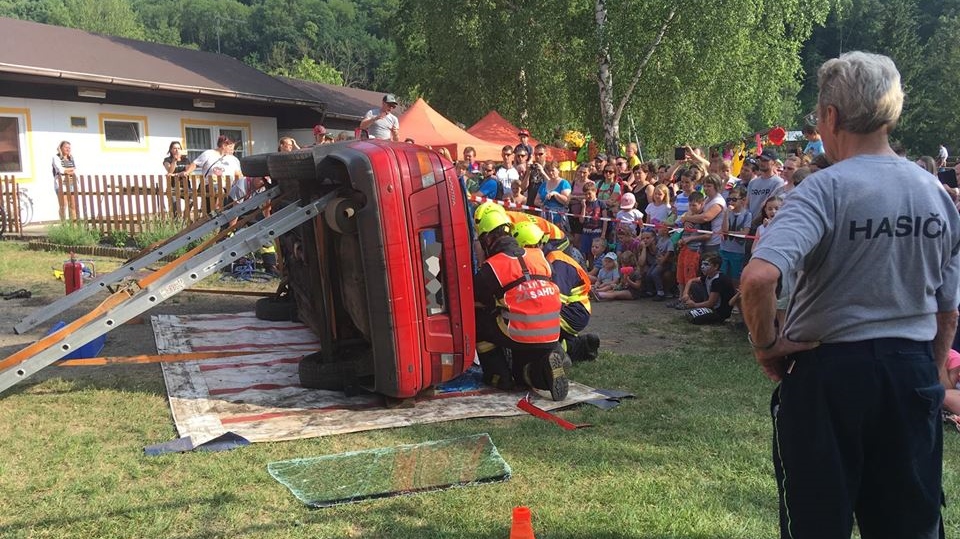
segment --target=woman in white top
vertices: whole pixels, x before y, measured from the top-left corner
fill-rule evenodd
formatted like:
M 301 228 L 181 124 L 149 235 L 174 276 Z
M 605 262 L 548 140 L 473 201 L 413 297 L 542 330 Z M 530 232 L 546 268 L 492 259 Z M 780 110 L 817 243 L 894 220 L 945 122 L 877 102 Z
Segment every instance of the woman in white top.
M 697 225 L 709 222 L 712 235 L 710 240 L 706 241 L 701 249 L 701 255 L 711 252 L 718 254 L 723 237 L 722 232 L 725 217 L 726 202 L 720 194 L 725 182 L 718 174 L 709 174 L 704 178 L 702 183 L 705 197 L 703 211 L 699 214 L 684 216 L 684 224 L 690 223 Z
M 71 144 L 67 141 L 63 141 L 59 144 L 57 153 L 52 160 L 52 168 L 59 205 L 59 216 L 61 221 L 78 217 L 76 205 L 76 170 L 74 158 L 72 154 Z
M 204 212 L 208 213 L 214 209 L 219 210 L 222 197 L 218 195 L 224 191 L 223 187 L 216 185 L 217 180 L 213 178 L 228 176 L 234 177 L 242 174 L 239 160 L 234 156 L 235 142 L 227 136 L 221 135 L 218 139 L 216 148 L 205 151 L 192 162 L 183 173 L 188 175 L 199 169 L 201 174 L 205 179 L 207 193 L 204 199 Z

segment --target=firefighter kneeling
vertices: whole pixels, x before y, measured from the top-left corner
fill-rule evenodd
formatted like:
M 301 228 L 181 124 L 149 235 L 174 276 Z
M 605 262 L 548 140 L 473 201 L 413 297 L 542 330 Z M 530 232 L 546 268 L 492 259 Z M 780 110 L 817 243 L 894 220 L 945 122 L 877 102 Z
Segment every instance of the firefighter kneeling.
M 476 307 L 477 347 L 484 383 L 503 389 L 513 389 L 517 383 L 524 383 L 534 388 L 549 391 L 553 400 L 560 401 L 566 398 L 569 383 L 564 368 L 565 354 L 559 344 L 561 299 L 559 289 L 551 280 L 551 268 L 540 249 L 522 249 L 511 234 L 511 223 L 503 212 L 489 212 L 476 223 L 480 243 L 486 258 L 474 278 Z M 512 366 L 508 362 L 505 352 L 508 348 L 511 352 Z
M 591 305 L 589 297 L 591 286 L 589 276 L 581 265 L 563 251 L 561 245 L 548 241 L 548 237 L 536 223 L 530 221 L 514 223 L 513 234 L 521 248 L 536 248 L 541 246 L 552 269 L 552 281 L 558 286 L 561 296 L 562 307 L 561 312 L 561 342 L 572 361 L 592 361 L 597 359 L 600 343 L 599 335 L 590 333 L 580 334 L 588 325 L 591 315 Z

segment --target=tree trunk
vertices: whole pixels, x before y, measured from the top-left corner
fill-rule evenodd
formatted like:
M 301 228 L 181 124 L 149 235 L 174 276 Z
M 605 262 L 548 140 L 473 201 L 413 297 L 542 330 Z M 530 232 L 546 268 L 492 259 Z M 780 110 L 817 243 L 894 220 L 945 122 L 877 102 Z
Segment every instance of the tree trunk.
M 601 115 L 604 131 L 604 142 L 608 155 L 620 156 L 619 131 L 619 126 L 624 110 L 630 99 L 634 90 L 642 75 L 643 71 L 661 42 L 666 32 L 677 13 L 677 6 L 673 5 L 670 11 L 639 64 L 630 84 L 616 108 L 614 108 L 613 79 L 606 26 L 607 22 L 607 11 L 605 0 L 596 0 L 595 9 L 595 17 L 597 28 L 598 58 L 598 80 Z
M 619 155 L 619 123 L 615 117 L 613 90 L 613 81 L 611 67 L 611 59 L 609 51 L 609 41 L 607 37 L 607 10 L 605 0 L 596 0 L 595 9 L 595 15 L 598 44 L 598 82 L 601 116 L 604 132 L 604 144 L 606 152 L 611 155 Z

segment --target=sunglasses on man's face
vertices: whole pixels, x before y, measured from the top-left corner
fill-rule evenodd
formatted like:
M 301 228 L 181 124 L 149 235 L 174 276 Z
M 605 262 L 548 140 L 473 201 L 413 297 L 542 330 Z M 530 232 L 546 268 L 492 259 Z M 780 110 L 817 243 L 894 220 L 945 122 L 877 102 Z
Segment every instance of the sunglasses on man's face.
M 494 169 L 492 168 L 485 168 L 484 171 L 489 172 L 494 172 Z
M 733 202 L 737 202 L 741 199 L 737 197 L 729 197 L 727 200 L 732 203 Z
M 604 170 L 604 173 L 607 174 L 615 174 L 616 172 L 615 170 L 611 170 L 607 169 L 609 170 Z
M 536 152 L 535 155 L 539 156 L 543 156 L 546 154 L 542 152 Z

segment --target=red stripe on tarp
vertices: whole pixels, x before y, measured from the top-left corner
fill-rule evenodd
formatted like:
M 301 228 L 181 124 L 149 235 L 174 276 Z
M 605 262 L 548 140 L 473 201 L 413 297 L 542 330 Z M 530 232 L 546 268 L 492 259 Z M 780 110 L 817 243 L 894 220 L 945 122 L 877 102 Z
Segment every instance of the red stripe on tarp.
M 311 342 L 307 342 L 267 343 L 263 344 L 247 343 L 234 344 L 230 345 L 224 344 L 220 344 L 204 346 L 192 346 L 193 352 L 206 351 L 215 351 L 234 350 L 247 349 L 251 348 L 256 349 L 272 350 L 285 347 L 304 346 L 320 346 L 319 340 Z
M 235 369 L 263 366 L 272 366 L 280 364 L 299 363 L 304 355 L 298 355 L 289 357 L 260 362 L 253 362 L 243 363 L 239 362 L 231 363 L 203 364 L 199 367 L 201 372 L 211 371 L 225 369 Z
M 238 416 L 221 419 L 221 424 L 227 424 L 246 423 L 274 419 L 285 417 L 344 410 L 355 411 L 359 411 L 380 408 L 384 407 L 382 402 L 353 405 L 334 405 L 323 407 L 304 410 L 295 410 L 280 412 L 273 412 L 244 416 Z
M 253 390 L 269 390 L 282 389 L 290 387 L 302 387 L 298 384 L 257 384 L 238 388 L 232 388 L 212 389 L 207 393 L 212 396 L 217 395 L 223 395 L 240 393 L 244 391 Z
M 517 404 L 518 408 L 538 418 L 555 423 L 562 428 L 566 430 L 575 430 L 579 428 L 591 426 L 588 424 L 577 425 L 569 422 L 538 407 L 532 404 L 527 396 L 519 400 Z

